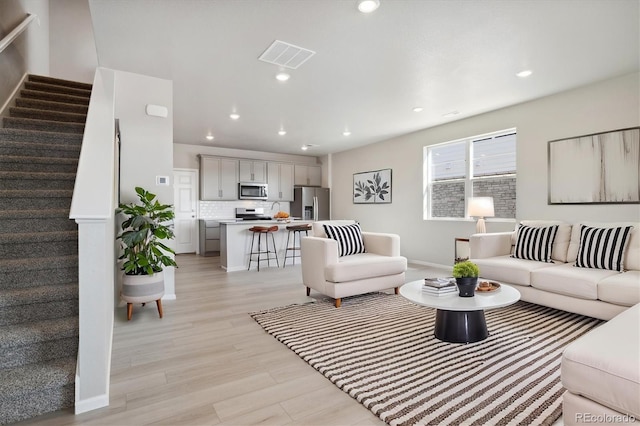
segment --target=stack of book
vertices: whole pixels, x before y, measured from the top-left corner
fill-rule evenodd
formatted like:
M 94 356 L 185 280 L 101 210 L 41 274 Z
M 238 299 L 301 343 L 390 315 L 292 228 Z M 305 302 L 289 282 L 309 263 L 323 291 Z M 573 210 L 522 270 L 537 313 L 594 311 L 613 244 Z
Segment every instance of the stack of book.
M 455 283 L 455 279 L 451 278 L 425 278 L 422 288 L 423 293 L 426 294 L 438 296 L 444 295 L 448 295 L 453 293 L 457 293 L 457 287 Z

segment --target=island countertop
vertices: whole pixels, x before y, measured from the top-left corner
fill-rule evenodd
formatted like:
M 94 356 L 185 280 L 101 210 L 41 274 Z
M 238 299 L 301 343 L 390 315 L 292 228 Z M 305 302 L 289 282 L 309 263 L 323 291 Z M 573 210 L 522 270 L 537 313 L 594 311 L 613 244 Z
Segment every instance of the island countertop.
M 247 270 L 249 266 L 249 255 L 251 248 L 252 233 L 248 230 L 254 226 L 271 226 L 276 225 L 279 229 L 272 233 L 275 242 L 279 265 L 281 268 L 285 253 L 288 233 L 286 227 L 314 223 L 310 220 L 302 220 L 281 221 L 275 220 L 252 220 L 248 221 L 220 220 L 220 255 L 221 267 L 228 272 L 244 270 Z M 268 243 L 271 251 L 273 242 L 269 236 Z M 266 261 L 261 262 L 262 269 L 267 266 Z M 270 262 L 270 266 L 275 267 L 276 265 L 275 260 Z M 256 268 L 256 262 L 252 262 L 252 269 Z M 294 242 L 290 241 L 288 245 L 292 246 Z M 299 247 L 299 242 L 295 244 Z M 255 242 L 257 245 L 257 237 Z
M 301 224 L 313 222 L 309 220 L 296 219 L 292 219 L 288 221 L 282 221 L 274 219 L 268 220 L 253 220 L 231 219 L 225 220 L 219 220 L 220 224 L 224 223 L 228 225 L 240 225 L 269 224 L 288 225 L 292 223 Z

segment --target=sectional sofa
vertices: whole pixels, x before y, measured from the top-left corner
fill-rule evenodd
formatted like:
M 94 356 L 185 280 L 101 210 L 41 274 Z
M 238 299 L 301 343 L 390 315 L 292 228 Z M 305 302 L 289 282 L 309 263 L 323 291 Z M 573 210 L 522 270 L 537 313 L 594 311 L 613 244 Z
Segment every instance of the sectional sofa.
M 520 291 L 522 300 L 563 310 L 606 320 L 610 319 L 632 306 L 640 302 L 640 223 L 605 223 L 585 222 L 573 224 L 556 221 L 521 221 L 524 226 L 540 228 L 558 225 L 550 256 L 550 262 L 538 261 L 511 257 L 517 241 L 517 231 L 498 233 L 475 234 L 470 237 L 470 259 L 480 267 L 480 273 L 483 278 L 492 279 L 512 285 Z M 595 228 L 633 226 L 629 236 L 623 262 L 625 273 L 607 269 L 574 267 L 580 244 L 580 233 L 582 225 Z
M 521 300 L 609 321 L 571 343 L 563 353 L 561 372 L 562 382 L 567 391 L 563 397 L 563 421 L 565 426 L 588 423 L 635 423 L 640 421 L 640 223 L 606 223 L 586 222 L 571 224 L 558 221 L 522 221 L 513 232 L 475 234 L 470 237 L 470 259 L 479 266 L 481 277 L 498 281 L 511 285 L 521 292 Z M 626 245 L 617 248 L 613 240 L 618 241 L 626 231 Z

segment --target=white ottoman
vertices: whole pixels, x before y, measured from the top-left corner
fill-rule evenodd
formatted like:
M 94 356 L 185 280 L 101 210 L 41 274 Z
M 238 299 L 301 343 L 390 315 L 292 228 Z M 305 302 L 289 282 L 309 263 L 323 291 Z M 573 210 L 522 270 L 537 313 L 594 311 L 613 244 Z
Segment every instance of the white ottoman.
M 617 315 L 606 323 L 586 334 L 567 346 L 563 353 L 561 367 L 562 384 L 568 390 L 563 397 L 563 421 L 565 426 L 583 424 L 626 424 L 640 422 L 640 303 Z

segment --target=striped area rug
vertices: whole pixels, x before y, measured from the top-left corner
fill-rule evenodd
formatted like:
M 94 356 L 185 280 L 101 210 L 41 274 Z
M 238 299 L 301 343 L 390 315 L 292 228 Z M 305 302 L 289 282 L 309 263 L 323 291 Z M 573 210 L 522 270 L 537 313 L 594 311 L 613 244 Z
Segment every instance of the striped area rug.
M 441 342 L 433 336 L 435 310 L 418 306 L 397 295 L 374 293 L 343 299 L 343 306 L 337 310 L 330 301 L 282 307 L 250 314 L 265 330 L 287 346 L 336 385 L 370 410 L 389 425 L 550 425 L 560 417 L 563 388 L 560 382 L 560 364 L 562 351 L 566 345 L 603 321 L 523 302 L 504 308 L 485 311 L 490 337 L 484 341 L 471 344 L 453 344 Z

